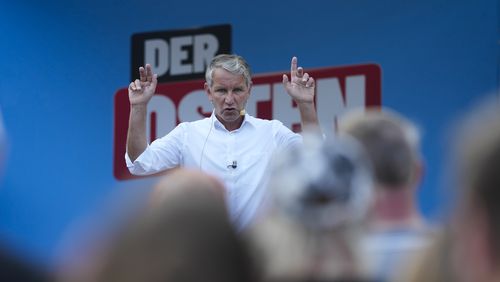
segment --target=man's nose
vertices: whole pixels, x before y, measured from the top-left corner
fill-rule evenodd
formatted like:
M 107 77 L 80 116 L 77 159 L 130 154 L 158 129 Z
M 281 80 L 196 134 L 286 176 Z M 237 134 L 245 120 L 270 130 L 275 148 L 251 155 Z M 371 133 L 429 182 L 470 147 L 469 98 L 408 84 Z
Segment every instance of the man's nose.
M 234 95 L 232 91 L 229 91 L 226 96 L 225 99 L 225 103 L 228 104 L 232 104 L 234 101 Z

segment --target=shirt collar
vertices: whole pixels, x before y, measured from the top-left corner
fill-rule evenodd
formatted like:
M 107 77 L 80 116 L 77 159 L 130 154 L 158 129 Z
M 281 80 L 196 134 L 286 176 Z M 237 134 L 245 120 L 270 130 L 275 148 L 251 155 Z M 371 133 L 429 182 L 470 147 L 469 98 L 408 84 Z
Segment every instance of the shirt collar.
M 255 118 L 247 113 L 246 112 L 242 123 L 240 127 L 241 128 L 235 129 L 238 130 L 242 128 L 247 124 L 251 126 L 255 127 Z M 213 110 L 210 118 L 213 126 L 217 128 L 226 130 L 223 124 L 219 121 L 215 115 L 215 110 Z

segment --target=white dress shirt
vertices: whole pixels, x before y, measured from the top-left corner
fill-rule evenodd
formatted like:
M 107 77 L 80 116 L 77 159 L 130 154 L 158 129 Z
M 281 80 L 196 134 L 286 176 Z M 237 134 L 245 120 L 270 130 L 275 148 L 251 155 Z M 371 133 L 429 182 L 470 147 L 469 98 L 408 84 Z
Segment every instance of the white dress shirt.
M 185 122 L 180 124 L 167 135 L 152 142 L 142 154 L 132 163 L 127 153 L 125 157 L 128 169 L 134 175 L 145 175 L 180 166 L 195 169 L 200 169 L 219 178 L 226 186 L 229 211 L 231 218 L 238 228 L 242 229 L 252 220 L 263 201 L 269 177 L 268 167 L 274 153 L 279 150 L 302 143 L 301 135 L 294 133 L 279 121 L 259 119 L 246 114 L 243 122 L 239 129 L 228 131 L 212 112 L 212 117 L 192 122 Z

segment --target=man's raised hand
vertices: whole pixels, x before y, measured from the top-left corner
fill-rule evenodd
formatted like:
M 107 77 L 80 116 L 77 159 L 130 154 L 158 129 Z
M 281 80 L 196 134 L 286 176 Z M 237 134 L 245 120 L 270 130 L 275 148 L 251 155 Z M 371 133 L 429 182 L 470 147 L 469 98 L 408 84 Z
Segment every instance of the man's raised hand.
M 283 84 L 287 92 L 294 100 L 297 104 L 304 103 L 314 103 L 315 86 L 315 82 L 313 78 L 309 76 L 309 74 L 304 72 L 302 67 L 297 67 L 297 58 L 293 57 L 291 61 L 291 65 L 290 80 L 286 74 L 283 75 Z
M 128 86 L 129 100 L 131 105 L 147 105 L 152 96 L 154 95 L 157 83 L 157 74 L 153 74 L 152 69 L 150 64 L 146 64 L 145 68 L 141 67 L 139 68 L 140 78 L 130 83 L 129 88 Z

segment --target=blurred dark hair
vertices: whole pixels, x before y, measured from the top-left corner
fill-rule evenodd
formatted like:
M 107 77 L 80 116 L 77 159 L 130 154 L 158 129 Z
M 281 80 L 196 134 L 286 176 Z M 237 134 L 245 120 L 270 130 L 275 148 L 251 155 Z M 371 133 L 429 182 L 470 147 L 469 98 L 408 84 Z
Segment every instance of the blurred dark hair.
M 38 282 L 44 282 L 53 281 L 52 275 L 46 270 L 38 266 L 31 263 L 16 253 L 15 253 L 3 244 L 0 244 L 0 281 L 7 281 Z

